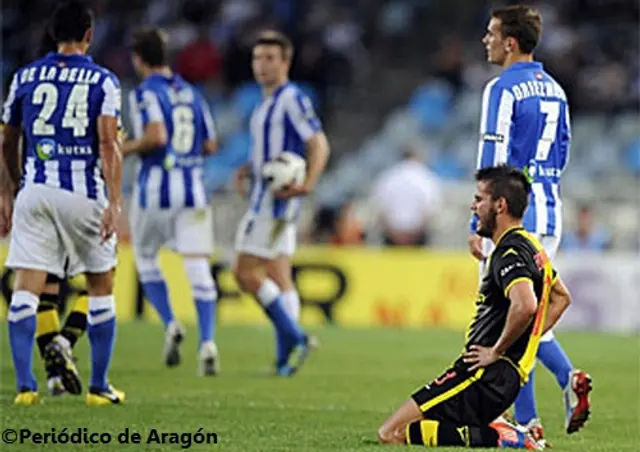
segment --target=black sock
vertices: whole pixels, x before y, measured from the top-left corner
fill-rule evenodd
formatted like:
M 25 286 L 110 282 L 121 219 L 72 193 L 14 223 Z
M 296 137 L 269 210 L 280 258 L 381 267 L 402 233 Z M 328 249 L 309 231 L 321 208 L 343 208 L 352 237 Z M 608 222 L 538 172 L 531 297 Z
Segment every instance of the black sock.
M 439 446 L 491 447 L 496 447 L 498 443 L 498 433 L 492 428 L 488 426 L 482 427 L 457 426 L 451 423 L 426 420 L 413 422 L 409 426 L 407 432 L 407 443 L 414 445 Z
M 36 341 L 41 356 L 43 359 L 46 346 L 59 334 L 59 321 L 57 309 L 58 305 L 58 295 L 52 294 L 42 294 L 40 297 L 40 302 L 38 306 L 36 320 L 37 318 Z M 52 376 L 49 370 L 47 370 L 47 378 Z
M 69 342 L 71 347 L 73 348 L 79 338 L 83 335 L 87 328 L 88 301 L 88 297 L 82 296 L 77 299 L 73 309 L 67 317 L 61 333 Z

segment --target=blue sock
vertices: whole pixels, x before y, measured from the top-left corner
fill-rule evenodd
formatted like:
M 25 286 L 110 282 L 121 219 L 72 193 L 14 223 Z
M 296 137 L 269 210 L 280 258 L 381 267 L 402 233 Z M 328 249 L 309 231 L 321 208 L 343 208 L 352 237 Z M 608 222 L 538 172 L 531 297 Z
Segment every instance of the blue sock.
M 286 350 L 291 348 L 292 344 L 296 344 L 301 342 L 305 339 L 305 334 L 296 323 L 289 315 L 284 308 L 282 301 L 282 297 L 278 296 L 275 300 L 264 309 L 278 332 L 277 335 L 278 342 L 277 349 L 278 358 L 283 358 L 280 356 L 281 350 Z M 283 362 L 281 359 L 277 359 L 279 364 Z
M 538 350 L 537 357 L 544 365 L 548 369 L 553 373 L 556 378 L 558 383 L 562 389 L 565 389 L 569 381 L 569 375 L 573 368 L 573 367 L 568 357 L 555 337 L 550 341 L 540 342 Z
M 533 419 L 537 418 L 538 416 L 534 391 L 534 376 L 535 368 L 530 373 L 528 382 L 521 389 L 514 403 L 515 413 L 515 418 L 518 423 L 522 425 L 526 425 Z
M 32 368 L 32 357 L 35 340 L 37 299 L 34 295 L 36 302 L 35 306 L 15 303 L 16 299 L 33 296 L 29 293 L 23 292 L 14 293 L 8 317 L 8 324 L 10 344 L 17 380 L 17 391 L 26 390 L 37 391 L 37 383 Z
M 91 372 L 90 387 L 105 391 L 108 385 L 107 380 L 107 375 L 112 355 L 115 338 L 116 323 L 115 314 L 107 320 L 97 323 L 89 323 L 87 332 L 91 347 Z M 101 310 L 89 310 L 89 316 L 94 318 L 111 310 L 102 308 Z
M 163 278 L 162 280 L 143 282 L 142 286 L 145 294 L 150 303 L 154 306 L 164 325 L 166 328 L 174 319 L 174 314 L 170 304 L 168 290 L 167 286 Z
M 195 302 L 198 320 L 200 335 L 200 344 L 210 341 L 213 341 L 215 336 L 215 330 L 216 300 L 204 300 L 196 299 Z

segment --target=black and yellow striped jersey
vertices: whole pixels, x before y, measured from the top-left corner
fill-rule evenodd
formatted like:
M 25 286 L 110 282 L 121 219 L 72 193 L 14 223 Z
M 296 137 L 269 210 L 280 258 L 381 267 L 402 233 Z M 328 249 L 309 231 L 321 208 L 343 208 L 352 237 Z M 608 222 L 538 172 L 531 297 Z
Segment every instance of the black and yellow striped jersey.
M 476 312 L 467 332 L 466 348 L 475 344 L 488 347 L 493 346 L 499 339 L 505 326 L 510 303 L 508 296 L 510 288 L 516 283 L 525 280 L 531 281 L 538 301 L 538 311 L 525 333 L 507 350 L 504 357 L 517 367 L 524 382 L 532 368 L 546 317 L 550 291 L 556 274 L 541 244 L 521 226 L 506 230 L 497 242 L 482 280 L 476 304 Z

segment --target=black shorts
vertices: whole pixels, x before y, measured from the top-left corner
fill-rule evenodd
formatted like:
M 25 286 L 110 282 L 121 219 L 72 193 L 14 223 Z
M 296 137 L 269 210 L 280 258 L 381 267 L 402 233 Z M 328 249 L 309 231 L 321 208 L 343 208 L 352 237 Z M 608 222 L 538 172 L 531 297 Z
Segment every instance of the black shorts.
M 461 426 L 485 426 L 492 422 L 509 408 L 515 400 L 521 387 L 521 381 L 518 371 L 508 361 L 500 360 L 484 369 L 469 372 L 465 363 L 459 358 L 444 374 L 429 384 L 419 389 L 412 395 L 412 399 L 417 403 L 426 420 L 445 421 Z

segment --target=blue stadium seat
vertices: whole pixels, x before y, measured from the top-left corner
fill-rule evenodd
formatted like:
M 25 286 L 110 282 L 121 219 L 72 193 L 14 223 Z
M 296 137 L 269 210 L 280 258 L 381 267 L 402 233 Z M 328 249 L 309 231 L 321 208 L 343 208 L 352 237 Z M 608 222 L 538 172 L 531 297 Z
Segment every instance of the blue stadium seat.
M 250 115 L 255 107 L 262 101 L 262 95 L 259 86 L 255 83 L 247 83 L 238 88 L 234 93 L 231 102 L 234 109 L 241 115 L 243 119 L 247 119 Z

